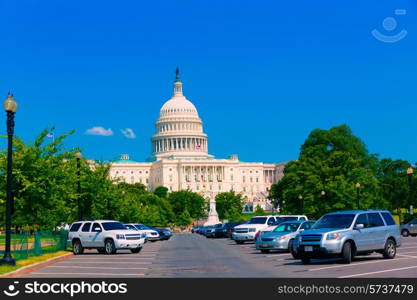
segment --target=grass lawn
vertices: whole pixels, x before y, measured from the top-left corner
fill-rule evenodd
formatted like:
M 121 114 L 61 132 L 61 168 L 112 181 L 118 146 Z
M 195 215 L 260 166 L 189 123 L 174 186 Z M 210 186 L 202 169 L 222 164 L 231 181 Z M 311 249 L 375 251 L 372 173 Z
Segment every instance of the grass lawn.
M 70 251 L 57 251 L 59 252 L 50 253 L 39 256 L 33 257 L 27 258 L 29 259 L 20 260 L 16 262 L 16 266 L 0 266 L 0 275 L 3 274 L 16 270 L 22 267 L 26 266 L 40 262 L 42 262 L 55 257 L 65 254 L 70 253 Z

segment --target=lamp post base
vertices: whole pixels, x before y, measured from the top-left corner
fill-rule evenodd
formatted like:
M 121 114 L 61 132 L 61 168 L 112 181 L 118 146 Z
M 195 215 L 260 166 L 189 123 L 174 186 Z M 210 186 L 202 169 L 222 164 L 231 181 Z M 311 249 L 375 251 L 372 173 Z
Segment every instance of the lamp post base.
M 14 260 L 10 254 L 5 254 L 3 258 L 1 259 L 0 260 L 0 265 L 5 265 L 14 266 L 16 265 L 16 261 Z

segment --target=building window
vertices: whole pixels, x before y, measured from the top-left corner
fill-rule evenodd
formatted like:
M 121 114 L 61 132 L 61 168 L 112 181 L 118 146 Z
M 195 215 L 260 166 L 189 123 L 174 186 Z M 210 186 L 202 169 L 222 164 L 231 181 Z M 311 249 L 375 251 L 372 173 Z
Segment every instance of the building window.
M 231 175 L 230 178 L 231 181 L 233 181 L 233 175 Z
M 147 178 L 146 181 L 147 185 L 149 181 Z
M 256 178 L 256 182 L 259 182 L 259 178 L 257 176 Z
M 245 177 L 244 175 L 242 179 L 243 183 L 245 183 L 246 179 L 245 181 Z
M 246 187 L 243 187 L 242 191 L 243 189 L 243 192 L 246 192 Z
M 196 188 L 197 192 L 199 189 L 199 185 L 197 185 Z
M 250 178 L 250 182 L 253 182 L 253 178 L 251 176 Z
M 218 190 L 221 191 L 221 185 L 219 185 Z
M 134 183 L 134 177 L 132 175 L 131 179 L 131 183 Z

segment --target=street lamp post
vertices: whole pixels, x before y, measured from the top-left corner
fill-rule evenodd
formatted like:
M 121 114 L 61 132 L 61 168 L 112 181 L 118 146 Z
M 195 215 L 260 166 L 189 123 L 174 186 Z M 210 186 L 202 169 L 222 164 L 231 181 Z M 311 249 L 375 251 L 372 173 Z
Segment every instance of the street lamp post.
M 16 263 L 11 254 L 11 234 L 12 212 L 13 190 L 12 160 L 14 125 L 14 117 L 18 106 L 12 94 L 9 92 L 7 99 L 4 102 L 4 108 L 7 114 L 7 129 L 8 141 L 7 164 L 7 171 L 6 194 L 6 225 L 5 250 L 3 259 L 0 260 L 0 265 L 15 265 Z
M 298 198 L 299 198 L 300 202 L 301 212 L 299 213 L 303 213 L 304 209 L 304 200 L 302 195 L 300 194 Z
M 81 152 L 77 152 L 76 154 L 77 166 L 77 197 L 78 215 L 78 219 L 81 220 L 82 220 L 83 216 L 83 213 L 81 205 L 81 185 L 80 181 L 81 173 L 80 171 L 81 167 L 80 163 L 82 156 Z
M 360 190 L 361 186 L 360 183 L 356 183 L 355 187 L 357 192 L 357 208 L 359 211 L 360 207 Z
M 408 181 L 409 185 L 409 203 L 407 204 L 412 205 L 412 180 L 413 172 L 413 168 L 410 166 L 407 170 Z

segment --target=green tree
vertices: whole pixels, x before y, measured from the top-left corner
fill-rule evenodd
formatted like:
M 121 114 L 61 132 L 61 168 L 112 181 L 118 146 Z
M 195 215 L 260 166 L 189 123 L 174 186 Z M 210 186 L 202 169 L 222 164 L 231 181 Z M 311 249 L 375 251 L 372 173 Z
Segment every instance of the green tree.
M 364 143 L 358 137 L 354 136 L 349 128 L 345 124 L 327 130 L 317 129 L 312 131 L 302 146 L 298 160 L 287 163 L 282 180 L 272 186 L 269 197 L 273 200 L 275 205 L 280 205 L 282 213 L 304 213 L 316 219 L 328 211 L 351 209 L 357 209 L 357 197 L 355 184 L 360 182 L 360 208 L 386 208 L 387 203 L 382 196 L 379 182 L 377 177 L 379 162 L 376 156 L 369 154 Z
M 163 186 L 159 186 L 155 188 L 154 193 L 156 195 L 161 198 L 166 198 L 168 193 L 168 188 L 167 188 Z
M 226 219 L 232 222 L 239 221 L 241 220 L 241 214 L 244 207 L 245 202 L 241 194 L 237 194 L 233 191 L 229 192 L 225 192 L 217 194 L 215 199 L 216 201 L 216 209 L 221 220 Z
M 53 142 L 47 143 L 46 135 L 55 128 L 47 128 L 32 142 L 25 144 L 24 141 L 17 137 L 13 140 L 14 151 L 13 155 L 14 195 L 14 206 L 15 212 L 13 218 L 14 225 L 23 226 L 26 224 L 40 228 L 52 228 L 66 221 L 71 214 L 73 207 L 69 204 L 74 202 L 77 196 L 74 189 L 76 175 L 74 161 L 75 163 L 75 151 L 66 150 L 62 141 L 73 132 L 57 136 Z M 6 152 L 4 149 L 0 155 L 0 167 L 1 185 L 5 188 L 6 166 Z M 4 188 L 2 188 L 1 203 L 4 203 Z
M 173 212 L 175 215 L 178 221 L 185 220 L 181 217 L 183 217 L 186 211 L 189 216 L 194 219 L 199 219 L 205 217 L 207 214 L 207 201 L 200 195 L 196 193 L 186 190 L 182 190 L 180 191 L 176 191 L 169 193 L 167 198 L 172 207 Z
M 258 204 L 255 209 L 254 214 L 256 216 L 261 216 L 265 214 L 265 212 Z

